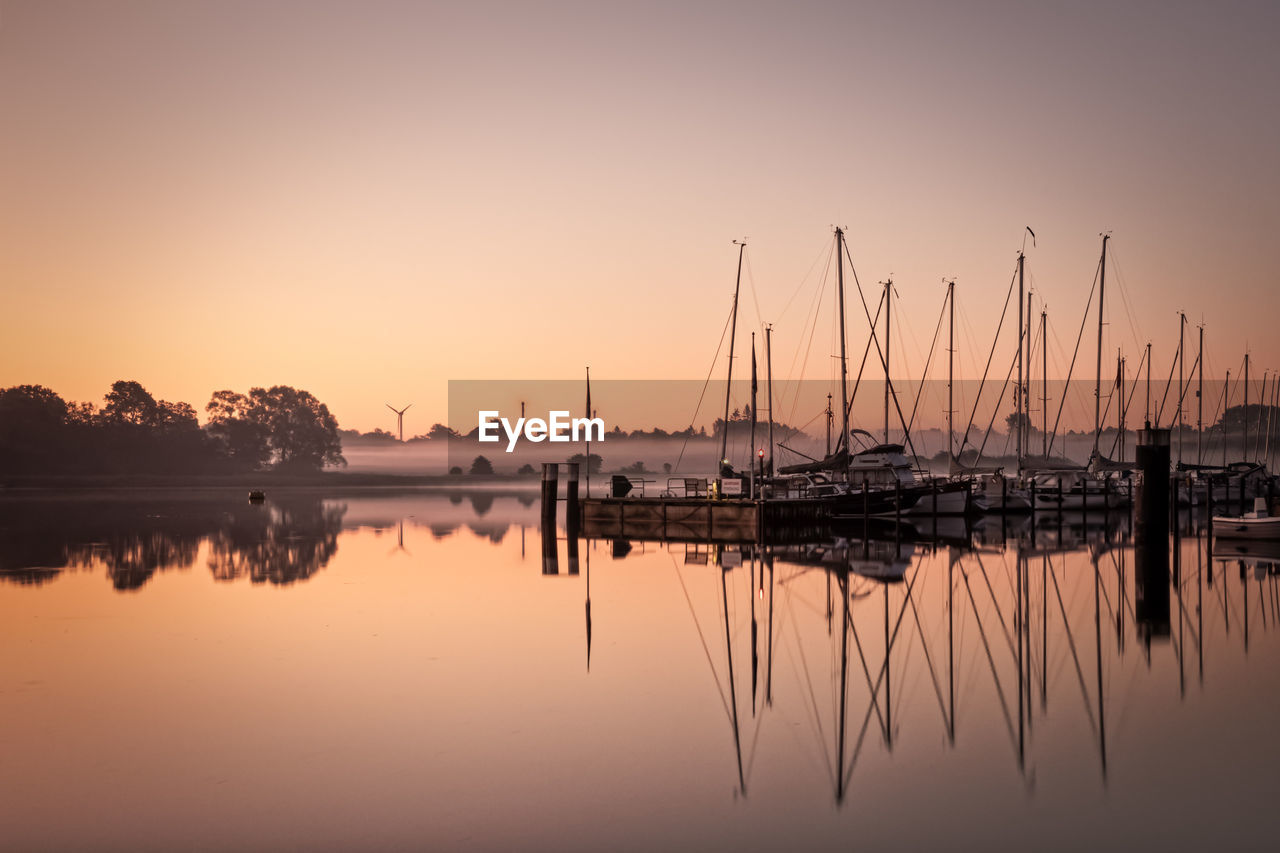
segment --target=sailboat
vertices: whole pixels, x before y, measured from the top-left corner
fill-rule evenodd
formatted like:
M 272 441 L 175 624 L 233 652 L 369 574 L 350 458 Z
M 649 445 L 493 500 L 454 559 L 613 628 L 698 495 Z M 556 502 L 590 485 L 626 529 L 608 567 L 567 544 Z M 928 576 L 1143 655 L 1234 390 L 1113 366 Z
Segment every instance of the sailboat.
M 1255 539 L 1280 540 L 1280 516 L 1270 516 L 1266 497 L 1257 497 L 1254 501 L 1254 509 L 1239 516 L 1213 516 L 1213 528 L 1215 536 L 1220 539 Z
M 844 297 L 844 230 L 838 227 L 834 231 L 836 240 L 840 354 L 841 430 L 836 449 L 823 459 L 781 467 L 775 487 L 792 496 L 798 494 L 830 502 L 833 518 L 884 515 L 918 515 L 967 514 L 981 509 L 973 502 L 970 483 L 940 478 L 919 479 L 907 456 L 904 445 L 888 441 L 888 417 L 890 394 L 888 339 L 882 356 L 886 387 L 885 414 L 885 440 L 879 443 L 865 430 L 849 428 L 848 371 Z M 851 441 L 855 437 L 866 437 L 861 450 L 852 450 Z M 890 300 L 892 281 L 886 283 L 885 299 Z M 886 309 L 886 331 L 890 314 Z
M 1016 440 L 1017 476 L 1011 478 L 1004 475 L 1003 466 L 961 466 L 953 450 L 953 408 L 952 397 L 954 348 L 954 281 L 949 283 L 948 296 L 950 303 L 948 387 L 948 467 L 950 475 L 973 478 L 978 488 L 976 498 L 987 512 L 1002 514 L 1028 512 L 1032 507 L 1027 487 L 1020 479 L 1024 469 L 1026 437 L 1024 430 L 1027 421 L 1023 416 L 1023 401 L 1027 396 L 1030 383 L 1030 365 L 1027 363 L 1027 383 L 1023 383 L 1024 353 L 1023 340 L 1027 341 L 1026 354 L 1030 358 L 1030 294 L 1025 294 L 1025 241 L 1017 256 L 1016 279 L 1018 283 L 1019 341 L 1015 362 L 1018 374 L 1015 392 L 1016 412 Z M 1024 328 L 1022 311 L 1024 294 L 1026 298 L 1027 318 Z M 1045 315 L 1042 311 L 1042 335 L 1045 327 Z M 1034 233 L 1028 226 L 1026 230 L 1034 239 Z
M 1107 245 L 1111 234 L 1103 234 L 1099 268 L 1099 289 L 1097 355 L 1095 378 L 1095 412 L 1094 443 L 1088 466 L 1084 468 L 1029 469 L 1025 471 L 1033 497 L 1032 503 L 1036 511 L 1056 511 L 1107 510 L 1127 506 L 1130 501 L 1127 478 L 1116 482 L 1112 475 L 1122 472 L 1127 475 L 1129 467 L 1106 458 L 1099 450 L 1101 431 L 1101 380 Z

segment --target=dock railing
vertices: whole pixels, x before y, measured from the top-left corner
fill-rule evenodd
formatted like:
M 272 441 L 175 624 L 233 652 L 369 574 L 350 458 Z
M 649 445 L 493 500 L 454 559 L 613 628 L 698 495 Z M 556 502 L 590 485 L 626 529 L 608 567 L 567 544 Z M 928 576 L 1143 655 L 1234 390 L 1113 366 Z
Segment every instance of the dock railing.
M 708 478 L 669 477 L 667 481 L 666 488 L 661 492 L 660 497 L 669 498 L 708 498 Z

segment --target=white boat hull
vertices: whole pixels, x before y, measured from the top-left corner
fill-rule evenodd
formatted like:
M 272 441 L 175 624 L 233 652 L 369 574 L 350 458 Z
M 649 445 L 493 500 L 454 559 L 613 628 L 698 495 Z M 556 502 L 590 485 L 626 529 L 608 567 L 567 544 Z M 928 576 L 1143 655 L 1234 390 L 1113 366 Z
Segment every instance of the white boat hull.
M 1215 537 L 1225 539 L 1257 539 L 1280 540 L 1280 517 L 1262 517 L 1258 518 L 1238 517 L 1226 517 L 1214 516 L 1213 521 L 1213 529 Z
M 1095 492 L 1083 493 L 1063 493 L 1060 502 L 1056 492 L 1037 492 L 1035 496 L 1035 511 L 1058 511 L 1114 509 L 1126 505 L 1121 496 L 1112 493 Z
M 926 494 L 920 497 L 917 503 L 902 514 L 907 516 L 954 515 L 964 515 L 970 512 L 971 508 L 970 495 L 965 491 L 942 491 L 935 494 Z

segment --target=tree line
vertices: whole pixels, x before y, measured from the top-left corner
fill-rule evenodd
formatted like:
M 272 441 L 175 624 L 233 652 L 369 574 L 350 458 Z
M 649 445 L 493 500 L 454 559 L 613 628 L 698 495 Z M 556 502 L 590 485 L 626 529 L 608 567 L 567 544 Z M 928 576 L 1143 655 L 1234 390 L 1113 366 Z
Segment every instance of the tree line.
M 113 383 L 101 406 L 86 402 L 69 402 L 50 389 L 39 385 L 21 385 L 0 389 L 0 475 L 176 473 L 244 473 L 270 469 L 293 472 L 315 472 L 326 466 L 345 466 L 336 419 L 325 405 L 308 392 L 283 385 L 252 389 L 246 394 L 225 390 L 215 392 L 206 406 L 207 423 L 201 427 L 193 405 L 158 400 L 137 381 L 122 380 Z
M 725 427 L 724 418 L 715 418 L 710 433 L 705 426 L 697 428 L 690 426 L 683 429 L 670 431 L 657 427 L 646 430 L 642 428 L 627 431 L 616 425 L 605 433 L 605 441 L 678 439 L 682 440 L 719 439 Z M 443 423 L 434 423 L 428 431 L 404 440 L 405 444 L 428 442 L 445 442 L 462 439 L 474 441 L 480 436 L 478 426 L 463 434 Z M 357 430 L 340 430 L 342 437 L 350 442 L 379 443 L 400 443 L 396 435 L 380 427 L 368 432 L 362 433 Z M 750 430 L 751 408 L 747 406 L 733 411 L 729 419 L 730 435 L 745 434 Z M 804 434 L 801 429 L 781 422 L 774 422 L 775 435 L 784 441 Z M 757 420 L 757 433 L 763 435 L 767 427 L 767 421 Z

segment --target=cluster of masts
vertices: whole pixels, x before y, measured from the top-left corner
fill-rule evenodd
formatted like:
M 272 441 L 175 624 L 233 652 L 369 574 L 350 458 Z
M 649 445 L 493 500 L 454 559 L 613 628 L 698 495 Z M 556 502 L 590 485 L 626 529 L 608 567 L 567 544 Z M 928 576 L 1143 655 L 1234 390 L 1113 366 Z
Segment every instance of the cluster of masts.
M 1032 294 L 1026 289 L 1026 260 L 1025 245 L 1018 251 L 1016 269 L 1018 324 L 1018 348 L 1010 373 L 1017 371 L 1014 392 L 1014 440 L 1018 470 L 1056 467 L 1050 462 L 1062 413 L 1061 404 L 1054 422 L 1050 424 L 1048 384 L 1047 309 L 1039 311 L 1039 330 L 1033 332 Z M 847 343 L 844 264 L 848 251 L 843 227 L 835 227 L 836 278 L 839 343 L 839 408 L 833 411 L 832 394 L 827 394 L 827 458 L 834 460 L 849 449 L 851 407 Z M 880 283 L 885 292 L 874 318 L 863 301 L 870 331 L 867 354 L 874 345 L 884 376 L 883 442 L 890 443 L 892 413 L 896 410 L 905 445 L 911 446 L 910 424 L 903 416 L 890 375 L 891 317 L 893 278 Z M 1096 472 L 1116 465 L 1103 451 L 1100 443 L 1104 428 L 1103 387 L 1104 314 L 1109 234 L 1104 232 L 1096 280 L 1098 297 L 1094 397 L 1093 445 L 1088 466 Z M 969 439 L 984 389 L 980 385 L 968 425 L 959 437 L 954 425 L 955 280 L 945 280 L 948 313 L 947 442 L 948 470 L 954 472 L 966 448 L 978 451 L 974 464 L 980 463 L 985 445 L 973 445 Z M 1183 464 L 1185 399 L 1192 386 L 1185 363 L 1187 315 L 1179 313 L 1179 343 L 1168 381 L 1172 384 L 1174 367 L 1178 373 L 1176 412 L 1167 424 L 1178 432 L 1176 462 Z M 1196 465 L 1206 464 L 1204 409 L 1204 327 L 1199 326 L 1199 350 L 1190 369 L 1196 380 Z M 1125 397 L 1127 359 L 1117 351 L 1115 388 L 1118 392 L 1116 447 L 1121 461 L 1125 458 L 1129 405 L 1136 390 L 1134 386 Z M 1031 448 L 1031 384 L 1033 365 L 1033 343 L 1040 341 L 1041 409 L 1040 448 Z M 728 425 L 738 305 L 745 241 L 735 240 L 739 253 L 731 319 L 728 379 L 726 388 L 724 424 Z M 761 477 L 773 472 L 774 444 L 770 344 L 772 326 L 765 327 L 769 406 L 767 465 L 764 448 L 757 451 Z M 1160 426 L 1165 400 L 1153 411 L 1151 395 L 1151 342 L 1147 342 L 1137 375 L 1146 367 L 1146 401 L 1143 424 L 1148 428 Z M 1244 454 L 1249 456 L 1249 353 L 1244 354 Z M 1280 374 L 1268 392 L 1264 374 L 1262 401 L 1267 415 L 1280 401 Z M 1224 421 L 1230 402 L 1230 374 L 1228 370 L 1221 403 Z M 722 469 L 728 466 L 728 428 L 722 435 L 720 455 Z M 754 332 L 752 344 L 752 412 L 756 412 Z M 839 436 L 833 449 L 831 442 L 832 425 L 838 419 Z M 1255 438 L 1260 441 L 1264 430 L 1260 415 Z M 1227 443 L 1224 436 L 1222 465 L 1227 465 Z M 755 448 L 755 426 L 753 417 L 751 447 Z M 1029 226 L 1026 230 L 1034 244 L 1035 234 Z M 1090 311 L 1093 295 L 1091 290 L 1086 312 Z M 1264 427 L 1269 440 L 1272 424 Z M 883 329 L 878 328 L 881 313 L 884 317 Z M 1074 354 L 1066 381 L 1075 365 Z M 1271 453 L 1268 440 L 1264 459 Z M 988 435 L 997 415 L 993 412 Z M 988 381 L 985 370 L 981 383 Z

